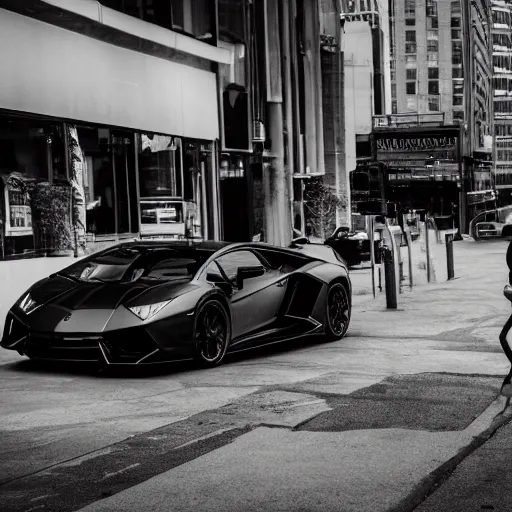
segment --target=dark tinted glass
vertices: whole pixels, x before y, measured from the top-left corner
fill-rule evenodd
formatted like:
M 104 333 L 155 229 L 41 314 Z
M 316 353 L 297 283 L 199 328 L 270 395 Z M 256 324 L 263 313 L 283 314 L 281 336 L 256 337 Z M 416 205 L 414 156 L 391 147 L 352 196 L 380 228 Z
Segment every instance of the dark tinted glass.
M 83 260 L 63 270 L 60 274 L 82 282 L 132 282 L 140 279 L 159 280 L 191 279 L 210 254 L 199 251 L 183 249 L 149 248 L 139 247 L 127 248 L 119 247 L 103 253 Z

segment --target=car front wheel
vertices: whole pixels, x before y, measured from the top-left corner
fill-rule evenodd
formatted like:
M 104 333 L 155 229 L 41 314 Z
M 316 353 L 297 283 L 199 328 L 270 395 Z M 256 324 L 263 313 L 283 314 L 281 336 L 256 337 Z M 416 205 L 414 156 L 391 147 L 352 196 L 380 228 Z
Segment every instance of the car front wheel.
M 219 365 L 222 361 L 229 345 L 231 334 L 231 326 L 228 311 L 222 302 L 214 299 L 207 301 L 200 305 L 195 315 L 194 324 L 194 339 L 196 350 L 196 360 L 202 367 L 213 367 Z

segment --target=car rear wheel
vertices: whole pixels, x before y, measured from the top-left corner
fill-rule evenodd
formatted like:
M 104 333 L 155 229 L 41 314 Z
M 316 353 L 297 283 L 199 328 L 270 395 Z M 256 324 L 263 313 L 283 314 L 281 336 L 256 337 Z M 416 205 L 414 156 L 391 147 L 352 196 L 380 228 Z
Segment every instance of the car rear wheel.
M 200 305 L 196 313 L 194 323 L 194 340 L 196 348 L 196 360 L 202 367 L 213 367 L 218 365 L 222 362 L 229 344 L 231 335 L 231 328 L 229 316 L 227 309 L 220 301 L 212 299 L 207 301 Z
M 349 298 L 349 294 L 345 286 L 339 282 L 331 284 L 327 293 L 326 316 L 326 334 L 329 341 L 340 340 L 346 333 L 349 325 L 351 313 L 351 307 Z

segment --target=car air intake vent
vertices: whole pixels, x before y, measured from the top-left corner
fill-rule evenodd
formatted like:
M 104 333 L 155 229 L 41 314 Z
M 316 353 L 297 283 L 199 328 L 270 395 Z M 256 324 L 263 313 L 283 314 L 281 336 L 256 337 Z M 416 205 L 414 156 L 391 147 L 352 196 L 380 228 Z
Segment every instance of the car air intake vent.
M 102 345 L 105 351 L 105 355 L 110 363 L 115 364 L 133 364 L 150 355 L 158 348 L 154 341 L 144 328 L 136 329 L 122 330 L 109 333 L 104 333 Z
M 7 347 L 11 347 L 21 340 L 25 338 L 28 334 L 28 330 L 26 326 L 21 322 L 13 315 L 10 312 L 7 316 L 4 328 L 3 336 L 2 341 L 2 345 Z
M 287 313 L 287 315 L 303 318 L 306 318 L 310 316 L 317 300 L 322 284 L 311 278 L 306 278 L 294 284 L 295 286 Z

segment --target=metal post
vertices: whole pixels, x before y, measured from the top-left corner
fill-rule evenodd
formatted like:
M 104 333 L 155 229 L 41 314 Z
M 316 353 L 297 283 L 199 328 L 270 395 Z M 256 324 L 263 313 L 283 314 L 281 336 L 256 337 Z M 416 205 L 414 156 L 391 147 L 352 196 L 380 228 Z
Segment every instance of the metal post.
M 370 248 L 371 272 L 372 286 L 373 297 L 376 298 L 375 281 L 375 248 L 374 241 L 375 243 L 374 230 L 374 216 L 369 216 L 367 225 L 368 225 L 369 238 Z
M 409 276 L 409 284 L 411 290 L 413 287 L 413 273 L 412 252 L 412 238 L 411 233 L 409 229 L 407 229 L 405 233 L 408 252 L 408 256 Z
M 428 218 L 426 217 L 424 225 L 425 225 L 425 236 L 426 252 L 426 256 L 427 280 L 430 284 L 432 277 L 431 261 L 430 256 L 430 242 L 429 237 Z
M 395 265 L 394 261 L 393 252 L 390 248 L 386 248 L 384 252 L 384 263 L 385 277 L 386 297 L 387 309 L 397 309 L 397 295 L 396 284 Z
M 445 237 L 446 246 L 447 264 L 447 270 L 448 280 L 454 279 L 454 263 L 453 246 L 454 234 L 446 234 Z
M 378 273 L 378 283 L 379 291 L 382 292 L 382 270 L 380 265 L 379 264 Z

